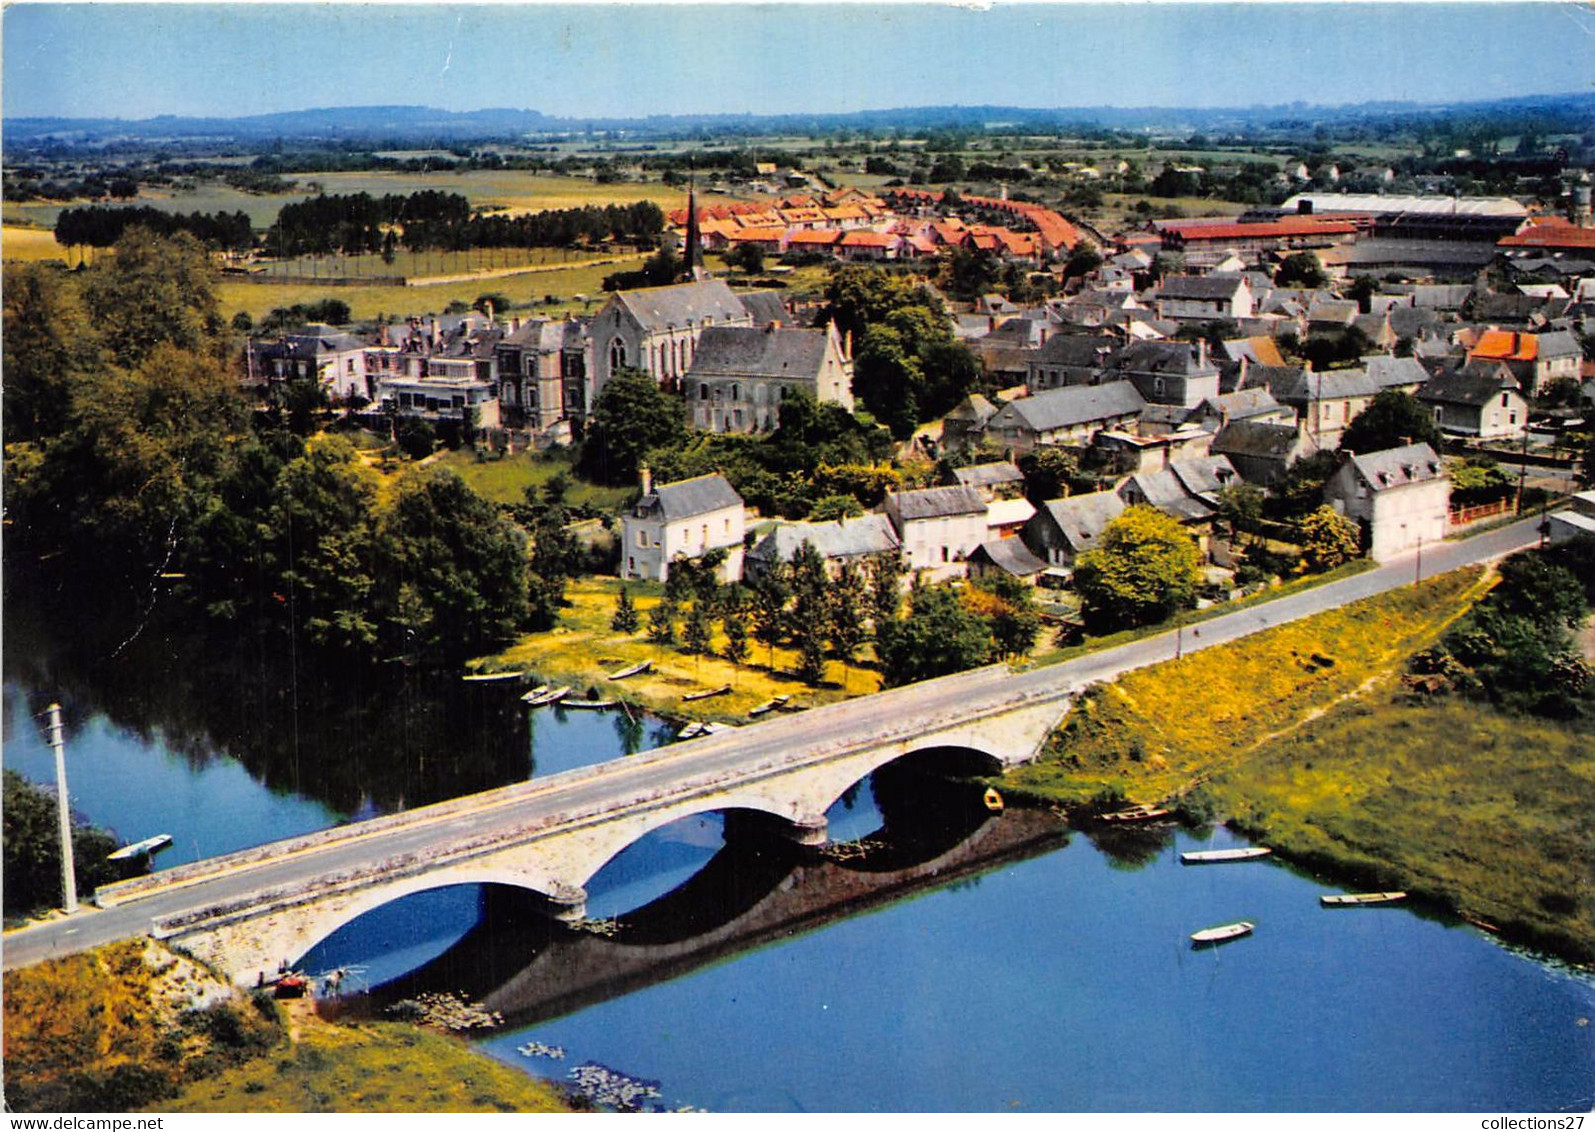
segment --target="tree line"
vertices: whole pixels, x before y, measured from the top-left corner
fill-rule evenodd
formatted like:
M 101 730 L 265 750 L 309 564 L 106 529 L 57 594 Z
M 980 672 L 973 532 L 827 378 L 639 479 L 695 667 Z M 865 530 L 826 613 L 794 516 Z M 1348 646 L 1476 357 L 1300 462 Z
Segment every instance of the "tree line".
M 54 231 L 56 242 L 65 247 L 111 248 L 130 228 L 140 227 L 168 237 L 180 232 L 188 233 L 206 245 L 231 251 L 246 251 L 255 245 L 255 235 L 248 214 L 242 211 L 207 213 L 197 211 L 187 214 L 163 211 L 149 206 L 87 206 L 63 210 L 58 217 Z

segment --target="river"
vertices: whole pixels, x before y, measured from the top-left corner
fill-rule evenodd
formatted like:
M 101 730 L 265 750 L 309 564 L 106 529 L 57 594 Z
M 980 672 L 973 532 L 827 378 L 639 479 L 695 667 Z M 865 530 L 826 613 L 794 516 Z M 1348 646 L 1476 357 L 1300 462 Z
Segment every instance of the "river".
M 632 1081 L 643 1106 L 747 1111 L 1588 1111 L 1595 1090 L 1595 986 L 1587 975 L 1503 946 L 1466 925 L 1419 908 L 1321 909 L 1317 896 L 1337 889 L 1275 860 L 1212 867 L 1181 866 L 1180 849 L 1237 843 L 1226 831 L 1119 831 L 1100 841 L 1032 811 L 987 812 L 971 788 L 889 767 L 850 791 L 829 813 L 835 849 L 807 857 L 732 815 L 704 814 L 655 831 L 613 860 L 589 884 L 590 931 L 548 926 L 512 891 L 457 887 L 414 896 L 358 919 L 304 957 L 309 972 L 348 968 L 352 1007 L 370 1012 L 426 991 L 460 991 L 505 1015 L 505 1026 L 477 1039 L 486 1053 L 529 1072 L 615 1091 Z M 156 859 L 160 867 L 668 742 L 669 725 L 607 713 L 524 709 L 505 685 L 407 687 L 408 703 L 299 729 L 297 745 L 199 725 L 206 713 L 159 711 L 140 719 L 135 695 L 99 695 L 79 681 L 41 679 L 37 667 L 7 664 L 3 764 L 40 783 L 54 778 L 37 715 L 51 698 L 66 705 L 69 772 L 76 809 L 129 840 L 169 831 L 176 844 Z M 1240 918 L 1256 922 L 1255 934 L 1215 949 L 1193 950 L 1191 930 Z M 382 766 L 380 756 L 415 759 L 398 735 L 451 736 L 430 768 Z M 367 736 L 379 750 L 349 750 L 349 735 Z

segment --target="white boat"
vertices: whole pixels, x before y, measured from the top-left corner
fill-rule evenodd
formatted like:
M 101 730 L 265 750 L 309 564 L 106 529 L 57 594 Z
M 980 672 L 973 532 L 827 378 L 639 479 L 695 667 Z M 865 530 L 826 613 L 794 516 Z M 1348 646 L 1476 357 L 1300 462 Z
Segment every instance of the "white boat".
M 607 680 L 619 680 L 650 671 L 652 664 L 652 660 L 645 660 L 638 663 L 622 669 L 608 675 Z
M 484 682 L 514 680 L 520 679 L 524 674 L 519 671 L 505 671 L 507 672 L 473 673 L 464 675 L 460 678 L 466 682 Z
M 127 860 L 158 851 L 170 845 L 173 839 L 171 835 L 162 833 L 142 840 L 123 847 L 109 854 L 107 859 L 115 861 Z
M 569 694 L 571 689 L 568 685 L 551 689 L 536 689 L 521 697 L 528 707 L 534 708 L 561 700 Z
M 760 716 L 785 705 L 791 696 L 783 694 L 774 697 L 752 708 L 748 712 L 749 716 Z
M 1394 903 L 1406 899 L 1407 892 L 1397 891 L 1350 894 L 1328 895 L 1321 896 L 1321 905 L 1328 907 L 1368 906 Z
M 1192 933 L 1190 937 L 1193 944 L 1214 944 L 1237 938 L 1251 933 L 1255 927 L 1254 922 L 1240 921 L 1208 928 Z
M 718 687 L 703 691 L 689 694 L 685 694 L 680 698 L 684 701 L 694 701 L 723 695 L 731 692 L 731 684 L 726 684 Z
M 1230 849 L 1183 852 L 1180 858 L 1183 864 L 1192 864 L 1225 863 L 1250 860 L 1270 855 L 1272 850 L 1266 847 L 1248 847 Z
M 705 724 L 698 722 L 693 722 L 688 724 L 679 731 L 677 735 L 677 740 L 684 740 L 696 738 L 708 732 L 708 728 Z
M 1140 804 L 1123 810 L 1100 814 L 1097 820 L 1110 823 L 1134 822 L 1155 820 L 1170 816 L 1168 809 L 1147 804 Z
M 598 700 L 574 699 L 566 698 L 558 705 L 564 709 L 604 710 L 616 707 L 620 704 L 615 700 Z

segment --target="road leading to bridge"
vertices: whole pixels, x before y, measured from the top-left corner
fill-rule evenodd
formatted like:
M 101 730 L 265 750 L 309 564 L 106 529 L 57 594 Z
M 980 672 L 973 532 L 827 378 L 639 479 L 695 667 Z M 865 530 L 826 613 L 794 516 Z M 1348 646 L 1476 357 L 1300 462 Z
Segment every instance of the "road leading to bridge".
M 1371 571 L 1207 620 L 1182 632 L 1167 632 L 1072 660 L 1016 673 L 993 666 L 819 708 L 614 761 L 158 873 L 129 887 L 118 904 L 5 934 L 2 965 L 9 969 L 150 932 L 153 924 L 248 900 L 252 894 L 314 884 L 322 878 L 359 873 L 385 861 L 448 853 L 449 847 L 556 827 L 641 798 L 689 796 L 832 757 L 837 751 L 941 729 L 959 721 L 1053 698 L 1062 702 L 1088 684 L 1222 643 L 1407 585 L 1422 577 L 1493 559 L 1537 543 L 1536 520 L 1527 520 L 1462 541 L 1439 544 Z

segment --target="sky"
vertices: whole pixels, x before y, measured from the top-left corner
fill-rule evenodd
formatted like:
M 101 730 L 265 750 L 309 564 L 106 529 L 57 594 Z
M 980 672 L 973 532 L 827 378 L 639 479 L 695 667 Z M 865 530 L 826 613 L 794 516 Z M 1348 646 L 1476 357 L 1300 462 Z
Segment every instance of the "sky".
M 751 4 L 281 4 L 27 3 L 8 4 L 0 18 L 0 96 L 5 116 L 145 118 L 163 114 L 224 117 L 331 106 L 410 104 L 456 111 L 502 106 L 580 118 L 682 113 L 833 112 L 945 104 L 1065 107 L 1093 105 L 1191 107 L 1353 103 L 1367 100 L 1450 101 L 1595 90 L 1595 8 L 1566 0 L 1531 3 L 984 3 L 959 6 L 909 3 Z

